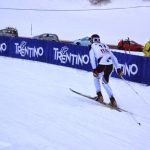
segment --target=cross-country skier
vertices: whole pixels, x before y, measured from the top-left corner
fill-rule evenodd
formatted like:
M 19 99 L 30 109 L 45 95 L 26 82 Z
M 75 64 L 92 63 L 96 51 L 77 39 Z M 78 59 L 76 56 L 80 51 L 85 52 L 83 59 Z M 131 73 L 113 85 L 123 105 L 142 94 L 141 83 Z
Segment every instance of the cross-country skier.
M 117 107 L 117 103 L 113 95 L 112 89 L 111 88 L 108 83 L 109 83 L 109 77 L 113 69 L 114 66 L 116 70 L 118 75 L 121 76 L 123 75 L 123 73 L 121 69 L 117 59 L 106 44 L 101 43 L 99 35 L 95 34 L 93 34 L 90 39 L 91 43 L 89 55 L 90 56 L 90 60 L 93 71 L 94 83 L 96 89 L 97 97 L 97 101 L 103 103 L 104 100 L 101 92 L 101 88 L 100 79 L 102 79 L 102 83 L 110 99 L 110 103 L 113 107 Z

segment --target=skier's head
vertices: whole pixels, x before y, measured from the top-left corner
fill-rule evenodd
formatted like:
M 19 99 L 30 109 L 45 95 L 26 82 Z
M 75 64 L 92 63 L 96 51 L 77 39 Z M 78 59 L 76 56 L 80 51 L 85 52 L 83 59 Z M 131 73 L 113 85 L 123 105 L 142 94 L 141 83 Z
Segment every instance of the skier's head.
M 90 39 L 91 43 L 100 43 L 100 36 L 97 34 L 93 34 Z

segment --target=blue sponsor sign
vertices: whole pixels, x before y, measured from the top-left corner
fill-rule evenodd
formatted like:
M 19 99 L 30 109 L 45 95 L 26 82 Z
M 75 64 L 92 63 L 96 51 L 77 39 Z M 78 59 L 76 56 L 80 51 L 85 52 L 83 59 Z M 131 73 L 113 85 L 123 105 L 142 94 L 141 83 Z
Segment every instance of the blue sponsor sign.
M 49 57 L 48 62 L 54 64 L 64 66 L 75 68 L 86 70 L 89 70 L 90 66 L 91 67 L 89 63 L 89 54 L 88 56 L 89 50 L 85 47 L 81 47 L 70 44 L 64 43 L 59 43 L 53 42 L 55 43 L 49 43 L 48 46 L 49 48 L 48 59 Z
M 45 41 L 33 39 L 23 38 L 15 38 L 13 39 L 12 40 L 10 46 L 12 50 L 10 50 L 10 56 L 12 57 L 24 59 L 33 60 L 39 61 L 46 62 L 47 49 L 46 45 L 47 45 Z
M 25 59 L 44 62 L 48 63 L 53 64 L 70 67 L 84 70 L 89 71 L 91 71 L 91 68 L 89 56 L 89 49 L 86 47 L 81 46 L 77 46 L 72 44 L 57 42 L 53 42 L 41 40 L 32 39 L 28 38 L 20 38 L 10 37 L 0 36 L 0 55 L 5 56 L 23 59 Z M 131 81 L 150 85 L 150 68 L 149 70 L 150 62 L 150 58 L 146 58 L 142 56 L 137 56 L 133 55 L 114 52 L 120 63 L 124 73 L 124 78 Z M 114 77 L 118 77 L 114 71 L 112 75 Z
M 143 83 L 143 73 L 142 75 L 144 65 L 146 64 L 144 63 L 145 61 L 144 57 L 132 55 L 126 54 L 115 52 L 114 53 L 115 55 L 118 59 L 119 63 L 120 63 L 123 70 L 124 75 L 125 79 L 135 82 L 138 82 Z M 112 73 L 114 74 L 111 76 L 117 77 L 116 73 Z
M 12 38 L 1 36 L 0 37 L 0 55 L 5 56 L 9 56 L 9 51 L 11 40 Z

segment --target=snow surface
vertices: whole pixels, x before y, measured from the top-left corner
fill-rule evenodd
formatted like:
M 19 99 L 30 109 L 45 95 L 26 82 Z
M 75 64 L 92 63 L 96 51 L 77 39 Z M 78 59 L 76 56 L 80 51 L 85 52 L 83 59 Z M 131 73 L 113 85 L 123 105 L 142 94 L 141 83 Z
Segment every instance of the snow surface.
M 150 144 L 150 94 L 149 96 L 150 87 L 144 85 L 133 83 L 129 83 L 138 92 L 139 96 L 123 81 L 119 79 L 111 78 L 110 83 L 119 106 L 135 114 L 133 116 L 126 113 L 113 110 L 103 107 L 99 104 L 86 98 L 80 96 L 73 93 L 69 90 L 70 87 L 83 93 L 95 96 L 95 90 L 93 84 L 92 73 L 75 69 L 36 62 L 24 60 L 2 57 L 0 57 L 0 89 L 1 93 L 0 108 L 0 149 L 3 150 L 66 150 L 101 150 L 99 149 L 108 150 L 149 150 Z M 107 94 L 103 91 L 106 103 L 109 101 Z M 140 126 L 135 122 L 139 122 L 143 125 Z
M 110 150 L 149 150 L 150 146 L 150 94 L 149 96 L 150 87 L 140 84 L 129 82 L 125 82 L 119 79 L 111 78 L 110 83 L 119 106 L 133 113 L 133 115 L 126 113 L 113 110 L 103 107 L 98 103 L 82 97 L 73 93 L 69 89 L 70 87 L 81 92 L 94 96 L 96 91 L 93 84 L 92 73 L 70 68 L 52 65 L 44 63 L 30 61 L 3 57 L 1 55 L 0 60 L 0 150 Z M 57 33 L 61 39 L 66 39 L 71 40 L 75 39 L 96 33 L 100 34 L 103 42 L 115 44 L 117 40 L 128 36 L 141 43 L 145 43 L 149 39 L 150 32 L 149 28 L 150 24 L 148 20 L 150 13 L 149 8 L 140 8 L 138 9 L 112 10 L 107 11 L 61 12 L 48 12 L 22 11 L 0 10 L 0 17 L 3 21 L 0 25 L 0 29 L 9 26 L 14 26 L 18 29 L 21 36 L 31 36 L 30 28 L 32 23 L 33 29 L 33 36 L 45 32 L 50 32 Z M 14 0 L 11 2 L 8 0 L 1 0 L 1 7 L 33 8 L 52 9 L 76 9 L 99 8 L 99 6 L 91 6 L 87 0 L 61 0 L 61 2 L 57 0 L 49 0 L 23 1 Z M 102 6 L 102 8 L 123 7 L 142 5 L 149 5 L 148 1 L 142 2 L 142 0 L 112 0 L 113 3 Z M 104 90 L 103 91 L 105 101 L 110 102 Z M 141 127 L 136 123 L 141 122 Z

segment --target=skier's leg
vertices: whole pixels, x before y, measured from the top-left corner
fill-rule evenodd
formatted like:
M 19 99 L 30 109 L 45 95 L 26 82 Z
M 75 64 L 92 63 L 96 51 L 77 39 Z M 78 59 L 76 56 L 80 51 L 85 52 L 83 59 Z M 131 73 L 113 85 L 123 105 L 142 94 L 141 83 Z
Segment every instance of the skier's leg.
M 103 102 L 103 97 L 101 92 L 101 88 L 100 79 L 101 79 L 103 75 L 103 71 L 101 74 L 100 72 L 98 77 L 93 76 L 94 82 L 95 87 L 97 96 L 97 101 L 102 102 Z
M 98 73 L 99 73 L 97 77 L 94 76 L 94 83 L 96 91 L 97 97 L 97 101 L 102 102 L 103 102 L 103 97 L 101 91 L 101 87 L 100 80 L 104 74 L 104 72 L 103 72 L 105 68 L 105 65 L 98 65 L 97 68 L 96 67 Z
M 97 77 L 93 76 L 95 88 L 97 93 L 98 92 L 101 91 L 100 79 L 101 79 L 104 73 L 103 72 L 98 74 L 100 75 Z
M 104 75 L 102 79 L 102 82 L 103 86 L 107 93 L 110 99 L 112 106 L 115 107 L 117 106 L 117 104 L 113 95 L 112 89 L 111 88 L 109 84 L 109 78 L 113 68 L 113 65 L 110 65 L 106 66 L 106 67 L 104 71 Z
M 113 96 L 113 93 L 111 88 L 108 82 L 108 80 L 107 82 L 104 76 L 103 76 L 102 80 L 102 84 L 104 88 L 105 89 L 107 94 L 108 94 L 109 98 Z
M 105 65 L 98 65 L 96 68 L 97 73 L 98 71 L 98 76 L 93 75 L 95 88 L 96 88 L 96 92 L 102 91 L 101 90 L 100 80 L 104 74 L 104 72 L 103 72 L 105 68 Z

